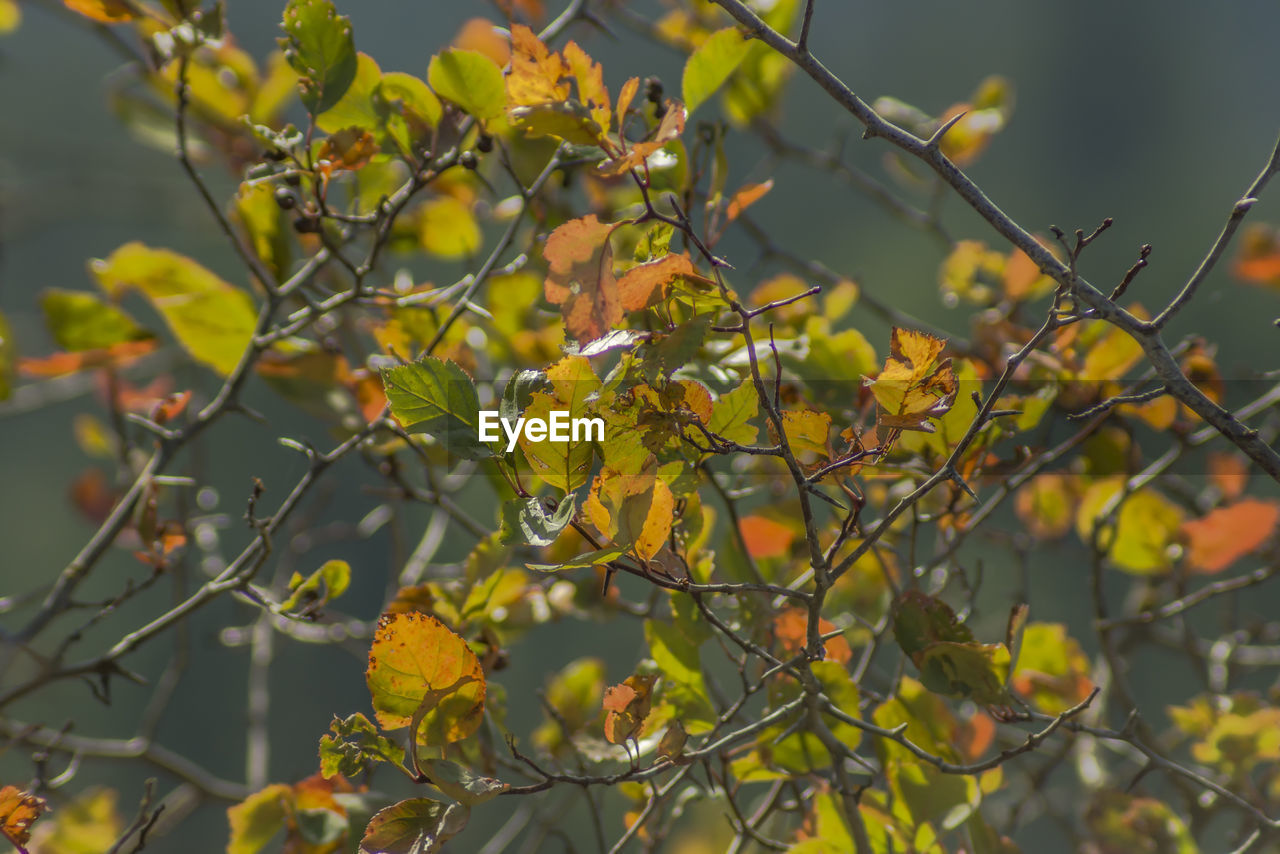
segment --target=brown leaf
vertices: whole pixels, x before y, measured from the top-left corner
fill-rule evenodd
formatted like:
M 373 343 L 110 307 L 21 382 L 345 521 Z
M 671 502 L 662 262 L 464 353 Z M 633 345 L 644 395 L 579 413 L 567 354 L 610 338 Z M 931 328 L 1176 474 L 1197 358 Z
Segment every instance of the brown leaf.
M 593 215 L 563 223 L 548 237 L 544 251 L 550 270 L 544 285 L 546 298 L 553 304 L 560 306 L 569 334 L 582 343 L 598 339 L 622 319 L 623 314 L 618 285 L 612 266 L 612 250 L 608 238 L 614 226 L 601 222 Z
M 372 134 L 363 128 L 356 126 L 351 126 L 338 131 L 325 140 L 318 154 L 320 160 L 329 161 L 331 169 L 353 171 L 364 168 L 378 152 L 378 146 Z
M 45 800 L 11 785 L 7 785 L 0 789 L 0 833 L 21 851 L 25 853 L 25 846 L 31 835 L 31 825 L 42 816 L 48 808 Z
M 668 142 L 679 137 L 683 133 L 687 112 L 683 104 L 669 99 L 666 103 L 666 111 L 658 127 L 648 140 L 633 144 L 624 156 L 601 163 L 599 169 L 602 174 L 613 176 L 620 175 L 643 164 L 648 156 L 659 150 Z
M 615 744 L 620 744 L 638 735 L 650 710 L 652 699 L 652 689 L 657 679 L 656 675 L 633 675 L 620 684 L 608 688 L 603 699 L 603 707 L 607 713 L 604 728 L 606 739 Z

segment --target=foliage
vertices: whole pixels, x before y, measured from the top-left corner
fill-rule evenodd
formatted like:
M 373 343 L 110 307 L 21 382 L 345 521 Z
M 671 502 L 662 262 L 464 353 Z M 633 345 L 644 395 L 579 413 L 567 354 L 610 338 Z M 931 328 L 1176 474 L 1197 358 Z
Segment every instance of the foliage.
M 1151 248 L 1106 292 L 1083 277 L 1079 261 L 1109 226 L 1037 237 L 1007 217 L 965 174 L 1013 117 L 1013 83 L 994 76 L 937 116 L 892 96 L 863 102 L 807 50 L 815 3 L 671 2 L 661 18 L 576 0 L 547 26 L 542 2 L 498 2 L 503 18 L 473 20 L 416 73 L 382 71 L 332 0 L 288 0 L 277 51 L 260 64 L 237 47 L 219 5 L 163 0 L 65 0 L 66 9 L 134 54 L 120 112 L 141 136 L 171 148 L 240 266 L 226 278 L 193 257 L 131 241 L 89 267 L 98 291 L 50 288 L 41 299 L 55 351 L 21 356 L 0 317 L 0 399 L 70 375 L 102 378 L 108 418 L 77 421 L 81 446 L 102 461 L 73 484 L 73 503 L 97 528 L 73 562 L 6 613 L 0 733 L 30 755 L 34 782 L 0 788 L 0 832 L 21 851 L 141 850 L 166 809 L 194 796 L 227 806 L 228 852 L 415 852 L 501 849 L 508 826 L 543 840 L 585 791 L 585 825 L 601 845 L 657 847 L 727 817 L 732 850 L 1014 852 L 1039 812 L 1065 819 L 1082 851 L 1193 851 L 1264 844 L 1280 826 L 1280 702 L 1257 687 L 1279 659 L 1274 624 L 1242 594 L 1276 575 L 1279 506 L 1252 472 L 1280 479 L 1273 377 L 1253 400 L 1231 400 L 1209 341 L 1164 342 L 1167 321 L 1185 311 L 1280 163 L 1280 149 L 1234 208 L 1201 269 L 1154 315 L 1126 297 Z M 941 299 L 974 309 L 972 340 L 936 330 L 845 277 L 777 245 L 762 219 L 786 173 L 735 185 L 726 137 L 753 134 L 786 159 L 785 87 L 805 74 L 894 153 L 873 198 L 938 242 Z M 246 779 L 227 781 L 158 745 L 155 734 L 180 658 L 134 738 L 114 739 L 7 717 L 18 703 L 80 678 L 103 703 L 145 681 L 128 659 L 222 599 L 251 616 L 252 678 Z M 264 701 L 274 639 L 360 647 L 372 715 L 339 708 L 328 733 L 290 732 L 318 750 L 312 775 L 271 781 Z M 328 432 L 328 451 L 286 434 L 279 442 L 302 459 L 296 484 L 251 484 L 241 541 L 198 495 L 203 443 L 258 399 L 289 404 Z M 420 544 L 392 576 L 341 558 L 329 540 L 281 551 L 315 528 L 316 489 L 342 471 L 379 500 L 351 536 L 401 542 L 430 513 Z M 1030 621 L 1025 587 L 983 590 L 984 562 L 1029 566 L 1074 534 L 1095 611 L 1086 623 Z M 145 761 L 177 786 L 159 802 L 148 785 L 134 821 L 125 823 L 112 790 L 59 791 L 77 772 L 47 773 L 51 754 Z M 625 78 L 583 48 L 601 18 L 685 54 L 679 101 L 654 76 Z M 1207 686 L 1161 710 L 1139 702 L 1129 662 L 1145 647 L 1180 655 Z M 539 660 L 540 695 L 510 694 L 501 671 L 552 623 L 571 623 L 590 648 Z M 1258 225 L 1243 234 L 1234 274 L 1264 288 L 1280 283 L 1280 237 Z M 952 239 L 938 209 L 951 190 L 995 231 Z M 1231 625 L 1211 628 L 1188 613 L 1211 601 L 1231 603 Z M 1036 790 L 1053 774 L 1072 776 L 1073 797 L 1040 804 Z M 177 389 L 147 360 L 159 352 L 191 364 Z M 1202 484 L 1168 475 L 1215 442 Z M 220 201 L 203 171 L 226 166 L 239 187 Z M 644 650 L 622 670 L 602 656 L 629 643 Z M 107 577 L 116 588 L 102 604 L 84 592 Z M 315 548 L 334 551 L 300 572 L 297 557 Z M 16 8 L 0 0 L 0 30 L 17 26 Z M 481 429 L 495 411 L 506 425 L 496 441 Z M 799 158 L 845 175 L 842 159 Z M 917 210 L 910 194 L 924 184 L 934 201 Z M 466 559 L 439 558 L 444 539 Z

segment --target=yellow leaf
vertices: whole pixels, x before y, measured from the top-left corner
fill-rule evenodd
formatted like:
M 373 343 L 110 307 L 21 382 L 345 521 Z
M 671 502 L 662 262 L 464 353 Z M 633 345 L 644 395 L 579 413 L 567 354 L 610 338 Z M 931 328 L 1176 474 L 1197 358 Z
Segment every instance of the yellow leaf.
M 122 0 L 63 0 L 65 6 L 69 9 L 95 21 L 108 24 L 124 22 L 136 18 L 132 5 Z
M 1183 518 L 1183 511 L 1162 495 L 1148 487 L 1131 494 L 1121 506 L 1111 531 L 1102 531 L 1100 545 L 1117 568 L 1135 574 L 1161 574 L 1171 569 L 1173 564 L 1173 550 Z M 1106 478 L 1095 483 L 1086 492 L 1078 507 L 1076 518 L 1077 533 L 1086 544 L 1091 543 L 1099 514 L 1124 486 L 1124 478 Z
M 423 246 L 430 253 L 438 257 L 449 259 L 464 258 L 474 254 L 482 245 L 482 234 L 469 206 L 452 196 L 440 196 L 426 203 L 420 212 L 419 231 Z

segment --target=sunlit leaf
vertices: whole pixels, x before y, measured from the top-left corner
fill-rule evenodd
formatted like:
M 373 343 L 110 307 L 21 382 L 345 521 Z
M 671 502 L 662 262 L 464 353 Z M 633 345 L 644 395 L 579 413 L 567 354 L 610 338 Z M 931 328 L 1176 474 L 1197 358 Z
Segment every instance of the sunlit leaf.
M 299 84 L 304 104 L 312 115 L 321 114 L 339 101 L 356 77 L 357 61 L 349 18 L 338 15 L 332 0 L 290 0 L 284 12 L 282 26 L 287 36 L 279 40 L 289 64 L 300 76 Z
M 230 826 L 230 840 L 227 847 L 227 854 L 256 854 L 264 849 L 284 827 L 292 800 L 292 788 L 284 784 L 274 784 L 251 795 L 242 802 L 227 809 Z
M 418 613 L 383 614 L 371 647 L 366 677 L 378 723 L 388 729 L 404 728 L 420 717 L 415 734 L 417 743 L 430 746 L 446 744 L 463 739 L 476 730 L 482 720 L 486 686 L 484 675 L 477 657 L 464 640 L 434 617 Z
M 374 724 L 362 714 L 357 713 L 342 719 L 335 717 L 330 725 L 331 733 L 321 737 L 319 745 L 320 768 L 323 776 L 329 778 L 339 775 L 356 778 L 376 762 L 403 763 L 405 752 L 403 748 L 380 734 Z
M 150 248 L 138 243 L 129 243 L 119 248 L 106 259 L 94 261 L 90 268 L 104 291 L 113 299 L 128 289 L 137 290 L 148 299 L 164 319 L 177 340 L 194 359 L 225 376 L 234 370 L 251 340 L 257 323 L 253 301 L 247 293 L 229 284 L 190 258 L 168 250 Z
M 402 425 L 416 432 L 425 432 L 437 439 L 451 452 L 468 459 L 481 459 L 492 455 L 493 451 L 479 440 L 479 399 L 472 380 L 457 364 L 426 355 L 416 362 L 384 370 L 382 378 L 392 413 Z
M 657 677 L 653 675 L 633 675 L 620 684 L 608 688 L 605 692 L 602 703 L 606 714 L 604 729 L 606 738 L 610 743 L 619 744 L 637 736 L 651 709 L 653 687 Z
M 7 785 L 0 789 L 0 834 L 22 852 L 32 833 L 32 825 L 49 809 L 45 800 L 11 785 Z
M 133 20 L 136 16 L 131 5 L 121 0 L 63 0 L 64 5 L 69 9 L 92 20 L 100 23 L 111 24 Z
M 548 237 L 543 252 L 550 268 L 545 284 L 545 294 L 548 301 L 560 307 L 569 333 L 581 342 L 588 342 L 601 337 L 622 319 L 623 312 L 617 282 L 613 270 L 613 254 L 608 238 L 614 226 L 599 222 L 594 214 L 562 224 Z
M 437 95 L 452 102 L 465 112 L 481 120 L 490 120 L 503 116 L 506 104 L 502 71 L 489 57 L 475 51 L 447 49 L 431 59 L 428 71 L 428 82 Z
M 1172 569 L 1174 554 L 1172 547 L 1176 543 L 1184 515 L 1180 509 L 1161 494 L 1150 488 L 1143 488 L 1126 498 L 1118 511 L 1114 524 L 1100 533 L 1100 546 L 1118 569 L 1137 574 L 1159 574 Z M 1123 487 L 1123 480 L 1116 478 L 1107 478 L 1094 483 L 1085 493 L 1076 510 L 1076 531 L 1085 544 L 1092 542 L 1099 514 L 1118 494 Z
M 711 33 L 691 55 L 684 66 L 682 81 L 683 98 L 689 113 L 693 112 L 719 89 L 746 57 L 753 43 L 735 28 L 727 28 Z

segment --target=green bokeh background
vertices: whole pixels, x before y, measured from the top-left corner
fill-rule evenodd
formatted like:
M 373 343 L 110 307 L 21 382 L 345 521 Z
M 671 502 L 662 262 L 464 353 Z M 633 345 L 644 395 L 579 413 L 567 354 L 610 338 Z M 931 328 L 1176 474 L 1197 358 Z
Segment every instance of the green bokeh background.
M 1116 224 L 1087 254 L 1082 272 L 1102 287 L 1117 283 L 1143 243 L 1153 244 L 1152 264 L 1130 292 L 1150 308 L 1168 299 L 1199 261 L 1235 200 L 1257 172 L 1280 130 L 1280 5 L 1273 0 L 1035 3 L 994 0 L 988 2 L 820 3 L 811 43 L 815 54 L 865 99 L 891 94 L 935 113 L 966 97 L 985 75 L 1000 72 L 1015 81 L 1019 98 L 1012 122 L 969 172 L 1004 210 L 1031 230 L 1090 228 L 1109 215 Z M 87 288 L 86 262 L 134 239 L 191 255 L 234 282 L 242 281 L 233 258 L 173 157 L 136 143 L 107 109 L 103 80 L 119 66 L 119 57 L 51 2 L 23 2 L 23 27 L 0 42 L 0 301 L 24 354 L 46 354 L 51 347 L 37 304 L 42 287 Z M 836 182 L 801 167 L 777 168 L 775 190 L 753 210 L 781 244 L 857 279 L 866 292 L 962 335 L 969 331 L 966 310 L 941 307 L 935 277 L 942 254 L 936 244 Z M 85 465 L 72 440 L 71 417 L 100 409 L 90 393 L 31 412 L 0 404 L 0 597 L 47 585 L 93 531 L 65 501 L 68 482 Z M 223 600 L 201 612 L 191 627 L 191 662 L 161 729 L 161 741 L 225 777 L 243 778 L 247 651 L 222 647 L 218 629 L 252 621 L 252 610 Z M 334 713 L 368 710 L 360 657 L 279 640 L 273 672 L 271 778 L 293 781 L 315 769 L 315 743 Z M 279 406 L 267 409 L 271 428 L 230 419 L 201 450 L 201 468 L 222 495 L 220 510 L 238 519 L 251 475 L 267 482 L 269 507 L 302 474 L 302 460 L 275 444 L 281 434 L 328 444 L 317 425 Z M 492 13 L 489 3 L 382 0 L 337 0 L 353 22 L 357 45 L 387 69 L 423 74 L 428 60 L 471 15 Z M 1274 367 L 1280 296 L 1233 282 L 1219 270 L 1170 334 L 1198 331 L 1219 343 L 1219 363 L 1230 378 Z M 637 627 L 562 623 L 544 627 L 512 650 L 512 666 L 499 675 L 518 731 L 540 720 L 535 691 L 556 666 L 587 651 L 607 657 L 612 682 L 627 675 L 643 648 Z M 131 734 L 147 691 L 117 682 L 113 706 L 98 705 L 84 685 L 71 681 L 11 709 L 13 716 L 57 726 L 71 719 L 86 736 Z M 886 144 L 860 141 L 852 120 L 798 75 L 786 90 L 785 133 L 819 148 L 846 134 L 849 162 L 882 176 Z M 1033 619 L 1068 621 L 1086 635 L 1088 604 L 1075 543 L 1033 560 Z M 572 33 L 604 64 L 611 89 L 631 75 L 657 74 L 678 92 L 680 57 L 619 31 L 619 40 L 586 29 Z M 345 557 L 357 573 L 348 607 L 371 618 L 398 567 L 385 537 L 315 551 L 308 561 Z M 260 59 L 273 45 L 282 4 L 271 0 L 228 0 L 229 22 L 241 45 Z M 156 839 L 148 851 L 221 850 L 226 834 L 220 807 L 202 810 L 180 833 Z M 343 463 L 321 520 L 359 520 L 376 502 L 353 486 L 365 478 L 354 463 Z M 86 761 L 80 780 L 117 785 L 128 812 L 150 772 L 137 766 Z M 83 655 L 115 640 L 163 603 L 162 594 L 129 606 L 78 647 Z M 757 143 L 739 140 L 730 148 L 731 184 L 766 178 L 768 165 Z M 990 556 L 985 628 L 994 633 L 1013 574 L 1001 555 Z M 1136 679 L 1152 710 L 1183 695 L 1154 660 Z M 954 198 L 946 200 L 946 221 L 955 236 L 996 240 L 988 228 Z M 137 565 L 123 552 L 104 561 L 88 595 L 109 595 Z M 127 664 L 152 677 L 161 669 L 170 645 L 161 639 L 129 658 Z M 25 780 L 32 772 L 15 751 L 0 758 L 0 782 Z M 475 813 L 474 823 L 497 826 L 515 806 L 503 798 Z M 855 320 L 874 344 L 886 340 L 882 323 L 861 315 Z M 1280 222 L 1280 199 L 1259 204 L 1250 217 Z M 755 256 L 740 236 L 722 247 L 730 260 Z M 176 387 L 209 385 L 196 368 L 182 368 Z M 1028 839 L 1053 851 L 1051 828 L 1033 826 Z M 460 537 L 445 545 L 439 560 L 461 559 Z M 241 543 L 247 534 L 233 523 L 226 542 Z M 210 175 L 222 191 L 234 186 L 230 175 Z M 472 508 L 483 517 L 493 508 L 477 496 Z M 453 850 L 468 851 L 469 834 Z

